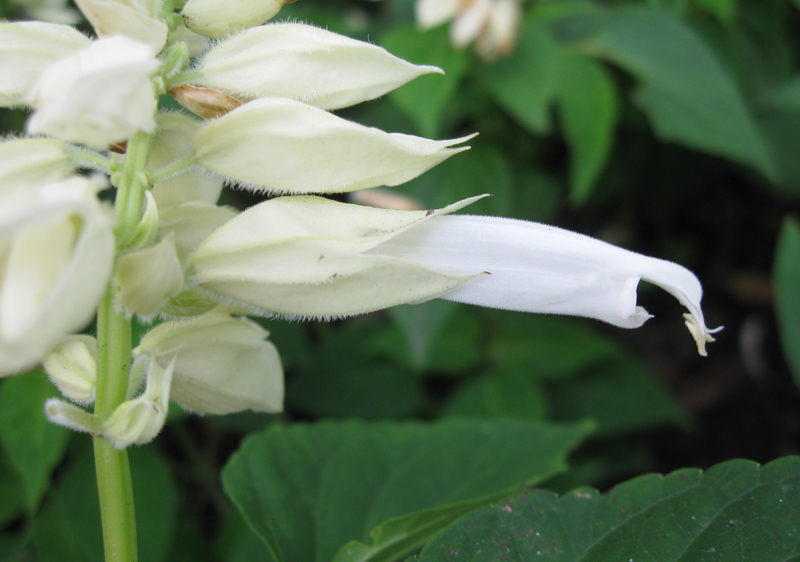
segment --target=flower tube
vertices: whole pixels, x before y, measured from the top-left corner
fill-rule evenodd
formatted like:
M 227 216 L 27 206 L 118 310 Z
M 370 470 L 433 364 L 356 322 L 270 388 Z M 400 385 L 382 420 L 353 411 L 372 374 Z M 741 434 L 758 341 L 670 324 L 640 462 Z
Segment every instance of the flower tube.
M 264 314 L 271 312 L 299 317 L 334 317 L 369 312 L 398 304 L 418 302 L 438 297 L 459 302 L 511 310 L 581 316 L 601 320 L 626 329 L 639 327 L 651 316 L 636 304 L 636 289 L 641 278 L 666 289 L 687 308 L 686 323 L 696 341 L 699 353 L 705 356 L 705 344 L 713 340 L 700 308 L 702 289 L 695 275 L 679 265 L 628 251 L 595 239 L 550 226 L 505 218 L 445 215 L 472 202 L 475 198 L 435 211 L 399 211 L 347 205 L 315 197 L 283 197 L 249 208 L 214 232 L 198 247 L 190 260 L 194 282 L 221 300 Z

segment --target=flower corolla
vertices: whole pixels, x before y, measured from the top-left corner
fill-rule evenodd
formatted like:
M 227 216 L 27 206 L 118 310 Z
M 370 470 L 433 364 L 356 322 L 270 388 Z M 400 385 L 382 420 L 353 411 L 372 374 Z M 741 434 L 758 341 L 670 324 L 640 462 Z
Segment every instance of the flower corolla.
M 214 37 L 222 37 L 241 30 L 261 25 L 276 15 L 285 4 L 294 2 L 295 0 L 188 0 L 181 11 L 185 23 L 188 28 L 199 34 Z

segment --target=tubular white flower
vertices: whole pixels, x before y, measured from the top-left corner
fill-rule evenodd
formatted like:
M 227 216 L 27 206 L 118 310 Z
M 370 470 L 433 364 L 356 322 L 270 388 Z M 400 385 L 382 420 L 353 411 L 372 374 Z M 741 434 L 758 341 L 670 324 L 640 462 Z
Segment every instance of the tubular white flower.
M 23 105 L 43 71 L 54 62 L 67 57 L 88 46 L 91 40 L 69 25 L 38 22 L 23 22 L 21 23 L 0 23 L 0 75 L 4 76 L 0 84 L 0 106 L 5 107 Z
M 443 72 L 433 66 L 417 66 L 391 55 L 383 48 L 308 25 L 297 23 L 276 23 L 250 29 L 218 44 L 207 53 L 198 67 L 206 84 L 247 100 L 267 96 L 287 97 L 324 109 L 336 109 L 346 107 L 379 97 L 424 74 Z
M 241 30 L 261 25 L 276 15 L 285 4 L 294 2 L 295 0 L 188 0 L 182 10 L 182 14 L 187 27 L 197 33 L 212 37 L 222 37 Z
M 211 414 L 226 414 L 250 409 L 259 412 L 280 412 L 283 406 L 283 371 L 277 351 L 271 342 L 265 341 L 268 332 L 253 322 L 244 318 L 235 318 L 218 310 L 188 320 L 163 323 L 146 334 L 134 352 L 134 356 L 164 365 L 174 358 L 175 364 L 171 394 L 171 398 L 192 411 Z
M 463 0 L 418 0 L 415 8 L 417 24 L 423 29 L 435 27 L 442 24 L 455 17 Z
M 470 139 L 475 135 L 449 140 L 437 141 L 370 128 L 345 120 L 320 109 L 292 100 L 281 98 L 262 98 L 250 102 L 205 125 L 194 138 L 193 143 L 198 162 L 207 169 L 250 186 L 258 186 L 270 191 L 290 193 L 338 193 L 386 185 L 393 186 L 409 181 L 453 155 L 468 149 L 468 147 L 451 148 Z
M 165 45 L 168 33 L 168 26 L 160 20 L 163 0 L 74 0 L 86 18 L 93 26 L 98 36 L 105 37 L 116 35 L 123 35 L 137 41 L 148 45 L 153 53 L 158 53 Z
M 21 138 L 0 141 L 0 190 L 21 183 L 42 183 L 65 178 L 72 170 L 72 166 L 64 146 L 61 142 L 49 139 L 33 139 Z
M 37 109 L 28 120 L 27 127 L 29 133 L 41 133 L 100 149 L 129 138 L 139 131 L 155 131 L 154 113 L 157 102 L 151 79 L 159 64 L 148 46 L 122 36 L 115 36 L 93 42 L 89 47 L 48 67 L 42 74 L 28 100 Z
M 640 327 L 650 316 L 636 304 L 636 289 L 641 278 L 669 291 L 687 308 L 686 323 L 696 341 L 699 353 L 705 356 L 705 343 L 713 340 L 700 307 L 702 289 L 695 275 L 679 265 L 637 254 L 579 234 L 536 223 L 494 217 L 442 216 L 473 201 L 467 200 L 438 211 L 402 211 L 366 208 L 313 197 L 282 197 L 250 208 L 217 230 L 197 248 L 191 260 L 195 282 L 230 303 L 251 307 L 253 313 L 275 312 L 286 315 L 314 317 L 342 316 L 372 311 L 399 304 L 439 297 L 465 303 L 517 311 L 584 316 L 627 328 Z
M 496 0 L 491 15 L 486 26 L 475 42 L 475 50 L 478 56 L 488 61 L 493 60 L 502 55 L 507 55 L 511 53 L 516 43 L 522 18 L 522 8 L 519 0 Z
M 370 255 L 369 251 L 403 232 L 440 214 L 455 211 L 478 198 L 473 198 L 436 211 L 399 211 L 344 204 L 317 197 L 302 196 L 277 198 L 249 208 L 215 231 L 195 251 L 190 262 L 196 283 L 224 300 L 262 314 L 276 313 L 297 317 L 336 317 L 364 313 L 403 303 L 426 300 L 441 295 L 479 274 L 482 270 L 461 274 L 442 273 L 409 260 Z
M 179 113 L 161 113 L 156 116 L 157 132 L 154 137 L 149 164 L 151 169 L 157 169 L 192 155 L 191 139 L 202 124 L 199 120 Z M 201 171 L 196 165 L 191 171 L 173 178 L 156 182 L 151 191 L 160 210 L 179 205 L 191 201 L 205 201 L 212 204 L 217 202 L 223 187 L 221 180 Z
M 493 4 L 493 0 L 472 0 L 471 2 L 463 3 L 458 15 L 452 25 L 450 31 L 451 40 L 454 46 L 458 48 L 462 48 L 473 42 L 483 31 L 487 27 L 492 16 Z
M 482 275 L 442 296 L 446 300 L 510 310 L 581 316 L 601 320 L 623 328 L 639 328 L 650 316 L 645 309 L 636 304 L 636 289 L 641 279 L 659 286 L 677 298 L 687 309 L 686 324 L 695 340 L 700 354 L 705 355 L 705 344 L 714 340 L 706 326 L 701 308 L 702 287 L 693 273 L 677 264 L 638 254 L 586 236 L 543 224 L 495 217 L 454 216 L 437 218 L 399 235 L 371 250 L 370 254 L 405 259 L 451 274 L 485 271 L 488 275 Z
M 65 336 L 80 329 L 92 318 L 109 279 L 115 248 L 111 219 L 96 197 L 97 186 L 87 179 L 75 177 L 68 180 L 39 185 L 21 185 L 0 190 L 0 376 L 8 375 L 34 365 Z

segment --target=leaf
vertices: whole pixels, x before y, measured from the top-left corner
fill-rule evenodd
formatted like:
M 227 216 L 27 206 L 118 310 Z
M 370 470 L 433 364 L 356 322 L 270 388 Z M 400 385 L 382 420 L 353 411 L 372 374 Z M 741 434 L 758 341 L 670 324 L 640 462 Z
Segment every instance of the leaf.
M 735 17 L 738 6 L 738 0 L 695 0 L 698 5 L 703 7 L 710 13 L 716 16 L 721 22 L 730 22 Z
M 489 353 L 498 370 L 506 372 L 516 372 L 532 378 L 545 379 L 560 379 L 570 377 L 599 362 L 622 356 L 622 351 L 613 340 L 588 327 L 588 323 L 578 320 L 546 315 L 525 315 L 502 311 L 489 312 L 495 320 L 493 336 L 489 343 Z
M 424 136 L 431 137 L 439 136 L 445 110 L 450 100 L 456 93 L 458 84 L 469 66 L 469 57 L 466 52 L 454 50 L 450 43 L 447 29 L 443 27 L 420 32 L 414 25 L 398 26 L 381 39 L 381 45 L 394 55 L 417 64 L 437 66 L 445 72 L 444 76 L 436 74 L 422 76 L 394 91 L 388 94 L 398 107 L 412 118 Z
M 544 420 L 547 411 L 546 396 L 537 382 L 514 371 L 506 372 L 500 371 L 475 378 L 460 386 L 446 405 L 443 414 L 449 416 L 495 418 L 509 418 L 527 420 Z
M 514 560 L 604 562 L 634 561 L 661 562 L 757 562 L 797 560 L 800 553 L 800 457 L 786 457 L 761 467 L 754 462 L 742 460 L 727 461 L 704 472 L 696 469 L 682 469 L 666 476 L 646 475 L 622 484 L 603 495 L 592 489 L 580 489 L 559 498 L 550 491 L 534 490 L 512 500 L 478 510 L 462 518 L 428 543 L 417 558 L 419 562 Z
M 101 562 L 103 558 L 102 532 L 92 449 L 88 446 L 82 446 L 59 482 L 54 499 L 37 519 L 33 540 L 39 560 L 80 560 L 84 562 Z M 166 462 L 158 456 L 152 448 L 140 448 L 129 451 L 136 506 L 136 519 L 140 560 L 151 562 L 161 562 L 167 560 L 177 518 L 177 490 Z
M 225 490 L 249 522 L 271 548 L 275 560 L 297 562 L 345 561 L 390 561 L 412 551 L 439 530 L 470 509 L 529 486 L 565 468 L 565 456 L 590 430 L 585 424 L 562 426 L 511 421 L 471 421 L 459 420 L 432 424 L 404 423 L 323 422 L 315 425 L 276 426 L 247 438 L 222 472 Z
M 23 488 L 21 480 L 14 469 L 9 465 L 9 461 L 2 455 L 0 450 L 0 529 L 18 517 L 25 512 L 25 497 L 22 491 Z
M 544 134 L 550 131 L 550 106 L 558 89 L 558 71 L 559 53 L 557 45 L 547 29 L 542 25 L 528 18 L 521 30 L 518 42 L 512 55 L 490 63 L 480 65 L 476 70 L 478 79 L 498 104 L 505 109 L 525 128 L 536 134 Z
M 17 472 L 22 482 L 26 506 L 29 513 L 34 513 L 49 485 L 51 472 L 63 457 L 70 434 L 68 430 L 51 424 L 46 418 L 44 412 L 44 404 L 47 399 L 58 395 L 57 391 L 40 368 L 28 373 L 20 374 L 5 380 L 0 388 L 0 439 L 11 463 Z
M 585 57 L 564 54 L 560 66 L 558 104 L 564 135 L 570 147 L 570 166 L 571 198 L 574 203 L 584 203 L 588 197 L 608 158 L 614 139 L 614 131 L 618 116 L 616 91 L 612 80 L 603 66 L 592 60 Z
M 734 81 L 725 71 L 719 61 L 693 30 L 677 19 L 658 10 L 641 7 L 630 7 L 611 11 L 607 20 L 582 46 L 585 51 L 611 60 L 636 76 L 643 83 L 635 99 L 648 115 L 659 137 L 753 166 L 769 178 L 775 177 L 775 170 L 767 147 Z
M 778 241 L 774 266 L 775 308 L 779 329 L 781 345 L 791 369 L 796 384 L 800 387 L 800 226 L 796 219 L 789 218 L 784 220 Z
M 550 406 L 555 420 L 566 421 L 590 418 L 597 423 L 599 433 L 605 435 L 621 433 L 671 425 L 689 425 L 686 415 L 657 381 L 652 372 L 637 361 L 629 359 L 621 359 L 594 367 L 580 376 L 553 384 L 550 389 Z

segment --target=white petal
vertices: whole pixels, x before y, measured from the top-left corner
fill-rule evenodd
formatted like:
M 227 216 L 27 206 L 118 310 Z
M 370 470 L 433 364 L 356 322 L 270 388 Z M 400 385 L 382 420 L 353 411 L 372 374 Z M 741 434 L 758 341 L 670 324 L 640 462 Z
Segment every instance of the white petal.
M 424 29 L 435 27 L 442 24 L 451 19 L 456 15 L 459 5 L 463 0 L 418 0 L 416 6 L 416 16 L 417 24 Z
M 144 44 L 148 45 L 153 54 L 159 53 L 166 43 L 168 31 L 167 25 L 160 21 L 159 16 L 161 2 L 143 2 L 119 0 L 75 0 L 75 2 L 100 37 L 109 37 L 115 35 L 123 35 Z
M 217 45 L 204 58 L 199 67 L 207 84 L 229 92 L 241 99 L 251 99 L 267 96 L 279 96 L 298 100 L 323 109 L 338 109 L 376 98 L 421 75 L 443 71 L 435 67 L 414 65 L 392 55 L 382 48 L 308 25 L 296 23 L 277 23 L 247 30 Z
M 188 0 L 181 12 L 187 27 L 200 34 L 212 37 L 222 37 L 241 30 L 261 25 L 276 15 L 284 4 L 292 2 L 297 0 Z
M 453 45 L 459 48 L 466 46 L 476 39 L 488 26 L 492 10 L 492 0 L 474 0 L 467 8 L 462 10 L 455 20 L 451 28 L 451 38 Z
M 407 135 L 386 133 L 378 129 L 361 126 L 300 102 L 279 98 L 263 98 L 252 101 L 209 123 L 196 135 L 193 142 L 198 162 L 207 169 L 249 185 L 262 187 L 275 192 L 298 193 L 338 193 L 385 185 L 392 186 L 406 182 L 468 147 L 451 148 L 474 137 L 437 141 Z

